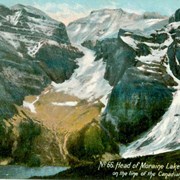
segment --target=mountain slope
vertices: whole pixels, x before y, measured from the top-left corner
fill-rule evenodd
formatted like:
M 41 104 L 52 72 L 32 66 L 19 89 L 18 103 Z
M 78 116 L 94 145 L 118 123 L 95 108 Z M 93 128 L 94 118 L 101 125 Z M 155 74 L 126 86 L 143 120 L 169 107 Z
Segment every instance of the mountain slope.
M 100 126 L 99 121 L 99 116 L 102 106 L 102 104 L 94 99 L 95 87 L 101 87 L 106 84 L 108 88 L 102 93 L 100 89 L 96 99 L 108 92 L 110 87 L 105 80 L 99 85 L 95 80 L 91 81 L 91 72 L 95 77 L 99 73 L 99 79 L 103 78 L 105 68 L 102 62 L 94 62 L 94 55 L 90 50 L 86 50 L 83 58 L 83 52 L 79 52 L 87 48 L 79 49 L 71 45 L 64 25 L 50 18 L 42 12 L 30 6 L 16 5 L 10 9 L 3 6 L 0 6 L 1 10 L 0 28 L 1 34 L 0 38 L 2 42 L 0 48 L 0 60 L 1 66 L 0 77 L 2 80 L 0 83 L 1 92 L 0 93 L 0 153 L 0 164 L 9 163 L 28 164 L 29 166 L 50 165 L 66 165 L 84 162 L 89 162 L 93 161 L 95 156 L 101 157 L 107 150 L 110 153 L 118 153 L 118 147 L 114 144 L 115 149 L 111 147 L 113 143 Z M 88 102 L 77 97 L 55 91 L 53 87 L 48 86 L 52 81 L 62 86 L 68 82 L 71 76 L 76 78 L 77 73 L 82 73 L 85 78 L 79 77 L 80 86 L 89 79 L 84 88 L 88 89 L 87 85 L 94 84 L 93 93 L 88 91 L 88 98 L 92 98 L 92 102 Z M 87 56 L 91 56 L 89 64 L 91 68 L 82 67 L 85 63 Z M 68 87 L 72 89 L 73 83 L 70 82 Z M 97 73 L 92 69 L 97 68 Z M 76 85 L 76 90 L 80 87 Z M 90 132 L 95 132 L 92 136 Z M 46 86 L 47 90 L 43 91 Z M 78 94 L 82 93 L 77 90 Z M 96 138 L 96 143 L 93 142 Z
M 124 11 L 121 9 L 104 9 L 102 10 L 92 11 L 90 15 L 86 17 L 73 22 L 69 24 L 67 28 L 68 34 L 72 42 L 77 42 L 81 43 L 88 40 L 92 40 L 103 39 L 109 37 L 116 37 L 120 28 L 132 31 L 138 33 L 143 34 L 147 34 L 147 35 L 151 33 L 156 29 L 160 28 L 169 22 L 167 18 L 155 13 L 146 13 L 142 15 L 140 15 L 132 13 L 128 13 Z
M 110 99 L 108 103 L 102 123 L 113 135 L 120 142 L 126 144 L 135 140 L 134 142 L 125 148 L 122 146 L 120 154 L 121 153 L 123 157 L 131 157 L 143 155 L 155 154 L 179 149 L 179 133 L 179 112 L 178 114 L 179 105 L 178 101 L 179 97 L 179 62 L 180 58 L 179 53 L 179 34 L 180 26 L 179 22 L 171 24 L 151 35 L 149 39 L 128 33 L 120 34 L 119 38 L 135 50 L 137 55 L 135 67 L 127 69 L 122 78 L 112 91 Z M 138 45 L 143 42 L 145 48 L 147 44 L 150 51 L 146 54 L 141 54 L 141 50 Z M 142 133 L 148 131 L 141 136 L 138 136 Z
M 62 82 L 70 77 L 74 70 L 77 66 L 74 60 L 83 55 L 77 49 L 71 46 L 67 34 L 64 24 L 63 24 L 52 19 L 42 12 L 41 11 L 29 6 L 17 5 L 10 9 L 1 5 L 0 8 L 0 59 L 1 69 L 0 75 L 1 83 L 1 96 L 0 94 L 1 102 L 0 109 L 1 113 L 1 117 L 10 117 L 16 110 L 13 104 L 22 104 L 22 101 L 25 95 L 34 94 L 38 94 L 53 80 L 57 82 Z M 56 57 L 51 58 L 56 53 Z M 54 51 L 48 50 L 52 48 Z M 48 55 L 44 53 L 48 51 Z

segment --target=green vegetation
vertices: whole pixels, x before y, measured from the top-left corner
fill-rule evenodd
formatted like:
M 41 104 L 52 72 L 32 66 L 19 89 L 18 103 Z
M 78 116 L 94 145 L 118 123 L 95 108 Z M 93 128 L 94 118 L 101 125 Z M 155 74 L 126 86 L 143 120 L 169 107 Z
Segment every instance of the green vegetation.
M 22 162 L 26 163 L 31 166 L 39 166 L 40 164 L 40 160 L 37 156 L 33 154 L 33 142 L 36 136 L 40 135 L 41 131 L 40 125 L 37 125 L 39 124 L 33 122 L 31 119 L 27 119 L 27 120 L 22 121 L 19 126 L 19 135 L 18 144 L 16 149 L 13 154 L 13 155 L 15 162 Z
M 118 153 L 118 148 L 117 146 L 111 138 L 110 140 L 110 138 L 98 124 L 94 122 L 83 129 L 82 129 L 80 133 L 78 133 L 71 135 L 68 141 L 67 147 L 70 154 L 76 157 L 81 160 L 94 161 L 98 161 L 102 155 L 106 152 L 114 153 Z
M 12 127 L 11 126 L 9 127 L 6 126 L 5 121 L 4 121 L 0 119 L 0 157 L 7 157 L 11 155 L 12 147 L 13 145 L 13 141 L 11 135 L 12 131 Z
M 87 129 L 84 135 L 84 147 L 86 154 L 92 156 L 92 155 L 96 155 L 100 154 L 104 152 L 104 148 L 102 140 L 102 133 L 100 128 L 96 125 L 89 127 L 89 129 Z

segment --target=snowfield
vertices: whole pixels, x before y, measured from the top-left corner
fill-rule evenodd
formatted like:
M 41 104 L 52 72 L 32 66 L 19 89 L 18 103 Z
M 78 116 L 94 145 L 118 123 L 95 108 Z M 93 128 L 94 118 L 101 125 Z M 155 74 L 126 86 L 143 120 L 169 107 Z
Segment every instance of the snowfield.
M 131 13 L 126 12 L 121 9 L 104 9 L 102 10 L 92 11 L 90 15 L 86 17 L 73 22 L 68 25 L 67 29 L 68 35 L 73 43 L 81 43 L 87 40 L 101 40 L 107 38 L 116 38 L 120 29 L 123 29 L 129 31 L 135 32 L 140 34 L 149 35 L 157 29 L 161 28 L 165 25 L 168 24 L 168 19 L 165 17 L 157 16 L 156 18 L 152 18 L 150 17 L 144 18 L 144 15 L 137 14 Z
M 57 84 L 54 82 L 52 82 L 52 86 L 53 86 L 56 92 L 64 92 L 70 95 L 76 96 L 77 97 L 81 99 L 87 99 L 88 101 L 92 101 L 97 99 L 102 98 L 110 93 L 112 89 L 112 87 L 110 86 L 108 81 L 104 79 L 105 69 L 106 68 L 105 64 L 103 60 L 95 61 L 95 52 L 79 45 L 78 47 L 84 54 L 85 55 L 81 58 L 77 59 L 77 62 L 79 66 L 75 71 L 69 80 L 67 80 L 63 83 L 59 84 Z

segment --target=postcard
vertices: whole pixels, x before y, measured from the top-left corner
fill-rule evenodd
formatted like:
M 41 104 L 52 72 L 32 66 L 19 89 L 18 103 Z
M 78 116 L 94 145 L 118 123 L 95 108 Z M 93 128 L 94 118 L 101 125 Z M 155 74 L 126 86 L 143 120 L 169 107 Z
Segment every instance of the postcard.
M 180 179 L 180 173 L 180 0 L 153 0 L 149 1 L 139 0 L 94 0 L 90 1 L 76 0 L 39 0 L 35 1 L 23 0 L 1 0 L 0 9 L 0 179 L 128 179 Z

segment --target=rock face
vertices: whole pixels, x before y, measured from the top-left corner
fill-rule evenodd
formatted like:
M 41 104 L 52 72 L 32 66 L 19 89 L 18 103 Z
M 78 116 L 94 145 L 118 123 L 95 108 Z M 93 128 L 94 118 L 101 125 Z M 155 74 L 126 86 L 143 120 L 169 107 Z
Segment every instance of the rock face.
M 0 114 L 1 118 L 8 118 L 12 116 L 16 111 L 14 104 L 22 104 L 24 97 L 25 96 L 29 94 L 36 94 L 41 92 L 42 88 L 47 86 L 48 83 L 50 83 L 50 79 L 46 74 L 40 67 L 36 62 L 28 60 L 28 59 L 20 57 L 14 48 L 3 39 L 1 37 L 0 42 L 1 40 L 0 54 L 1 58 L 0 59 L 0 77 L 1 81 L 0 85 L 1 89 L 0 96 L 0 103 L 1 101 L 0 108 Z
M 135 58 L 136 54 L 133 48 L 124 43 L 121 38 L 115 39 L 116 38 L 112 39 L 109 39 L 97 42 L 97 43 L 94 49 L 96 50 L 96 60 L 98 60 L 102 58 L 103 60 L 106 64 L 106 71 L 104 77 L 107 81 L 108 80 L 111 86 L 115 86 L 119 81 L 122 77 L 125 71 L 130 67 L 134 66 L 135 62 Z
M 40 60 L 40 63 L 39 63 L 41 67 L 51 79 L 52 80 L 59 83 L 63 82 L 65 80 L 69 79 L 74 71 L 78 66 L 76 64 L 74 60 L 78 57 L 81 57 L 83 54 L 79 52 L 78 54 L 78 49 L 75 48 L 69 45 L 61 46 L 57 45 L 59 46 L 49 45 L 47 44 L 43 46 L 42 47 L 38 52 L 37 51 L 36 58 Z
M 171 102 L 172 98 L 172 94 L 170 90 L 163 84 L 154 79 L 150 74 L 143 73 L 136 68 L 129 68 L 126 72 L 118 85 L 116 85 L 111 94 L 107 109 L 108 115 L 106 116 L 106 120 L 111 122 L 114 118 L 116 128 L 118 132 L 118 141 L 125 143 L 131 142 L 136 136 L 145 131 L 155 123 L 165 112 L 169 106 Z
M 173 86 L 177 86 L 177 84 L 174 80 L 171 71 L 179 80 L 179 29 L 178 24 L 170 24 L 165 28 L 160 30 L 153 34 L 149 38 L 129 33 L 120 33 L 119 38 L 130 47 L 134 50 L 135 58 L 134 59 L 134 66 L 133 64 L 126 69 L 119 81 L 113 88 L 106 110 L 102 119 L 103 126 L 108 129 L 115 139 L 120 142 L 125 144 L 131 142 L 139 135 L 147 130 L 162 117 L 162 115 L 166 112 L 172 101 Z M 122 57 L 116 60 L 121 61 Z M 133 62 L 130 58 L 129 62 Z M 111 45 L 108 46 L 110 49 Z
M 175 22 L 176 22 L 180 21 L 180 9 L 178 9 L 175 13 L 175 14 L 170 17 L 169 20 L 170 23 Z
M 14 104 L 20 105 L 26 95 L 35 94 L 39 94 L 51 81 L 62 82 L 70 77 L 74 70 L 77 66 L 74 60 L 83 55 L 77 49 L 71 46 L 67 34 L 64 24 L 57 22 L 49 17 L 44 13 L 30 6 L 17 5 L 9 9 L 4 6 L 0 6 L 1 11 L 0 12 L 1 17 L 0 22 L 0 77 L 1 81 L 0 86 L 1 91 L 0 94 L 0 118 L 10 118 L 16 111 Z
M 179 80 L 180 78 L 180 48 L 179 43 L 180 45 L 180 40 L 176 37 L 175 36 L 174 42 L 169 46 L 167 54 L 169 59 L 170 67 L 172 71 L 172 72 L 176 78 L 177 77 Z

